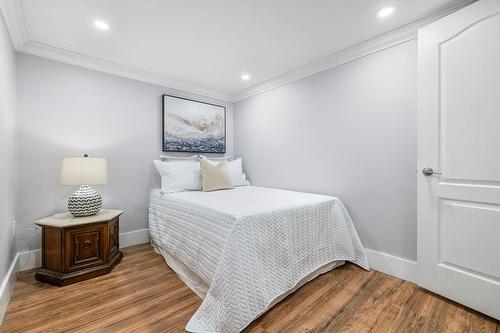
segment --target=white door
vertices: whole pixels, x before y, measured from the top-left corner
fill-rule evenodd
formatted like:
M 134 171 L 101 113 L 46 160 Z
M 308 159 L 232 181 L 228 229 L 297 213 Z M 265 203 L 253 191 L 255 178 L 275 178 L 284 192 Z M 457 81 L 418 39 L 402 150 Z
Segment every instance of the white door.
M 428 26 L 419 31 L 418 155 L 418 249 L 419 285 L 500 320 L 500 0 L 481 0 Z M 432 168 L 436 172 L 431 174 L 430 170 L 423 174 L 423 168 Z

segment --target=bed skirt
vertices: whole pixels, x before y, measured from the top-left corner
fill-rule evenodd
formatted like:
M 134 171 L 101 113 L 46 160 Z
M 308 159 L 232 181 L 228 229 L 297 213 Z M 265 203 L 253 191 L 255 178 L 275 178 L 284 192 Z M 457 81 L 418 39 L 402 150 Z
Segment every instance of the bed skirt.
M 173 256 L 168 253 L 164 248 L 152 241 L 151 243 L 155 251 L 161 255 L 165 260 L 168 266 L 178 275 L 180 279 L 202 299 L 204 299 L 209 287 L 200 277 L 181 262 Z M 345 264 L 345 261 L 340 260 L 338 261 L 334 261 L 323 266 L 310 273 L 301 280 L 290 290 L 276 298 L 265 310 L 261 315 L 285 298 L 307 283 L 319 276 Z

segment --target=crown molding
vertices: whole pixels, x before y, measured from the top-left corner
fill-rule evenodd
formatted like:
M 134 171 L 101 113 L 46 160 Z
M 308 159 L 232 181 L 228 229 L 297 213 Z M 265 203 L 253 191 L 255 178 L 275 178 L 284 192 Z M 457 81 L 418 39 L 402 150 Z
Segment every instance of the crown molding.
M 59 48 L 33 41 L 29 41 L 16 49 L 17 51 L 57 61 L 74 65 L 99 71 L 161 86 L 174 89 L 181 90 L 185 92 L 196 94 L 211 98 L 228 102 L 232 101 L 232 95 L 222 93 L 173 79 L 135 68 L 111 62 L 106 60 Z
M 0 0 L 0 11 L 4 18 L 12 41 L 16 51 L 58 61 L 111 74 L 132 79 L 186 92 L 195 94 L 227 102 L 232 102 L 232 95 L 219 92 L 195 85 L 172 79 L 168 77 L 141 70 L 136 68 L 115 63 L 102 59 L 75 52 L 30 40 L 25 23 L 23 9 L 21 0 Z
M 478 0 L 463 0 L 450 6 L 442 7 L 428 16 L 413 22 L 409 24 L 350 47 L 290 71 L 237 93 L 233 95 L 233 103 L 261 93 L 298 80 L 315 74 L 340 65 L 363 57 L 389 48 L 417 38 L 417 33 L 419 29 L 437 20 L 477 1 Z
M 13 44 L 16 49 L 21 46 L 25 44 L 28 40 L 27 34 L 24 21 L 24 17 L 21 0 L 0 0 L 0 11 L 3 15 L 8 30 Z
M 74 65 L 112 74 L 169 88 L 176 89 L 228 102 L 236 102 L 320 72 L 383 50 L 417 38 L 418 29 L 433 22 L 478 0 L 462 0 L 450 6 L 446 6 L 434 11 L 431 15 L 389 32 L 360 43 L 285 73 L 244 90 L 233 94 L 222 93 L 153 73 L 90 56 L 30 40 L 25 23 L 21 0 L 0 0 L 0 10 L 3 14 L 13 43 L 17 51 Z

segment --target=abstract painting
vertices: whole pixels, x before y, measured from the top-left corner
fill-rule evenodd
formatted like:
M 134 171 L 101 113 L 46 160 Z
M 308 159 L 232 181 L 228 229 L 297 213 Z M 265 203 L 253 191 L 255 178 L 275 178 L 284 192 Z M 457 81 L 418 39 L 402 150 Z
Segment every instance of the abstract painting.
M 167 95 L 163 95 L 163 151 L 168 152 L 185 152 L 208 153 L 226 153 L 225 123 L 225 107 L 178 97 Z

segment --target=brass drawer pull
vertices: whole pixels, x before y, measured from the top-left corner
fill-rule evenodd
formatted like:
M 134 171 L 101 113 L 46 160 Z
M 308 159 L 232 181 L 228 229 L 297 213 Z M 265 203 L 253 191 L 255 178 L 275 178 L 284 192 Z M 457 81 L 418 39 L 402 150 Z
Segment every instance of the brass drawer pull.
M 91 241 L 90 240 L 86 240 L 84 243 L 84 247 L 86 248 L 90 248 L 92 245 Z

